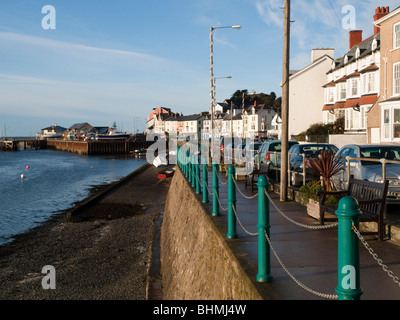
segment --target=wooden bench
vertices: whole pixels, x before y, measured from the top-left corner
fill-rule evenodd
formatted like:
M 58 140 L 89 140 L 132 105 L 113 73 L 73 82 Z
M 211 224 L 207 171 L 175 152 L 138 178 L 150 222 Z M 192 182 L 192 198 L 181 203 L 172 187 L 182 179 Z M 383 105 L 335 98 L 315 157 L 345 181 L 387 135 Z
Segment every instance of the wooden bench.
M 247 186 L 251 186 L 251 190 L 253 193 L 253 190 L 258 188 L 257 185 L 258 180 L 259 176 L 263 175 L 268 173 L 268 165 L 264 164 L 260 164 L 260 168 L 258 169 L 254 169 L 252 173 L 248 175 L 245 176 L 245 189 L 247 189 Z
M 325 212 L 335 214 L 337 207 L 329 206 L 325 204 L 328 195 L 332 195 L 340 197 L 348 196 L 352 196 L 358 201 L 361 212 L 360 222 L 373 221 L 377 223 L 377 232 L 366 232 L 362 234 L 369 234 L 378 235 L 379 242 L 383 240 L 385 232 L 384 227 L 384 213 L 386 205 L 386 201 L 388 186 L 388 182 L 386 179 L 385 183 L 380 183 L 354 179 L 350 179 L 350 181 L 348 189 L 343 191 L 329 192 L 321 191 L 317 194 L 321 195 L 320 202 L 320 222 L 322 226 L 325 222 Z

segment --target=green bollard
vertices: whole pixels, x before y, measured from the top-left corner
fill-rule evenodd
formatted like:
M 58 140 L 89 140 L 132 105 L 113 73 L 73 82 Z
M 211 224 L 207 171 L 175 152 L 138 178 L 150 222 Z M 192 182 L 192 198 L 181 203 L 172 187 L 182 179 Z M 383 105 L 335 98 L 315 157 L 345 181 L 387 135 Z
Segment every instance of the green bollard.
M 193 189 L 196 185 L 196 168 L 195 155 L 192 155 L 191 159 L 192 165 L 191 164 L 192 172 L 192 181 L 191 186 Z
M 180 169 L 181 169 L 180 154 L 180 149 L 178 145 L 177 148 L 177 164 Z
M 335 290 L 338 295 L 338 300 L 360 300 L 363 291 L 360 287 L 360 273 L 359 250 L 359 239 L 352 229 L 353 222 L 356 228 L 359 229 L 359 218 L 361 214 L 357 200 L 354 197 L 346 196 L 339 201 L 338 208 L 336 212 L 338 219 L 338 285 Z
M 188 180 L 189 178 L 189 160 L 188 158 L 189 154 L 186 150 L 185 168 L 185 175 Z
M 208 195 L 208 188 L 207 190 L 208 184 L 208 179 L 207 164 L 205 163 L 203 163 L 203 203 L 207 203 L 209 202 Z
M 236 227 L 237 221 L 236 216 L 234 211 L 236 208 L 236 189 L 233 181 L 235 173 L 235 169 L 233 165 L 231 165 L 228 169 L 228 229 L 227 238 L 230 239 L 235 239 L 239 236 L 237 236 Z
M 219 208 L 218 200 L 219 192 L 219 186 L 217 174 L 218 166 L 218 164 L 214 163 L 212 164 L 213 174 L 213 210 L 212 215 L 214 216 L 218 216 L 220 215 Z
M 257 226 L 258 230 L 258 267 L 257 282 L 268 282 L 272 280 L 272 276 L 270 274 L 270 248 L 267 240 L 265 236 L 265 231 L 270 239 L 269 200 L 263 191 L 268 191 L 269 184 L 266 176 L 262 175 L 259 179 L 257 184 L 258 188 L 258 222 Z
M 191 183 L 192 179 L 192 170 L 191 159 L 191 155 L 189 152 L 188 159 L 188 182 Z
M 197 159 L 195 166 L 196 176 L 196 194 L 200 194 L 201 193 L 200 186 L 200 167 L 199 167 L 200 165 L 198 160 L 198 156 L 196 159 Z

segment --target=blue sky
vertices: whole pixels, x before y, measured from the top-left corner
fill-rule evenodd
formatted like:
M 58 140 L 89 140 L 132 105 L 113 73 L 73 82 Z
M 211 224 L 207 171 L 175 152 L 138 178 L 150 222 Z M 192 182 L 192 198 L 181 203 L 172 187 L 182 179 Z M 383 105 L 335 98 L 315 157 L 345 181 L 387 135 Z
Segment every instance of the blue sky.
M 209 39 L 210 27 L 242 25 L 242 30 L 220 29 L 214 32 L 214 77 L 232 76 L 232 79 L 217 79 L 216 98 L 221 102 L 239 88 L 268 93 L 273 91 L 281 97 L 283 29 L 283 0 L 83 0 L 19 0 L 0 2 L 0 136 L 22 136 L 31 135 L 52 124 L 68 127 L 77 122 L 88 122 L 95 126 L 109 126 L 115 121 L 120 129 L 131 132 L 135 129 L 144 130 L 147 115 L 156 107 L 164 106 L 186 115 L 208 110 L 210 103 L 210 58 Z M 335 48 L 335 58 L 345 55 L 348 45 L 348 30 L 342 29 L 343 7 L 349 4 L 356 9 L 356 29 L 364 30 L 363 38 L 373 34 L 373 15 L 377 6 L 389 6 L 391 11 L 398 6 L 398 1 L 352 0 L 292 0 L 291 7 L 291 69 L 300 69 L 310 64 L 312 48 Z M 42 29 L 42 20 L 46 15 L 41 12 L 44 5 L 52 5 L 56 10 L 56 29 Z

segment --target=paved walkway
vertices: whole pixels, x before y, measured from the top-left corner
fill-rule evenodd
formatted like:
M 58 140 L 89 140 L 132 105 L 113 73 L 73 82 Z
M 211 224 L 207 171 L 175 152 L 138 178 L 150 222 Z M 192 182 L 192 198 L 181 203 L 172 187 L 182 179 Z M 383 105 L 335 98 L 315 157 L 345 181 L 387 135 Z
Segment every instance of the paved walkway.
M 319 226 L 319 222 L 307 215 L 305 207 L 293 201 L 285 202 L 280 202 L 278 194 L 271 193 L 272 203 L 270 203 L 270 235 L 273 248 L 286 268 L 301 285 L 297 283 L 291 278 L 271 250 L 271 271 L 272 281 L 268 283 L 260 283 L 256 281 L 257 269 L 257 243 L 258 237 L 254 235 L 257 231 L 257 197 L 250 199 L 245 198 L 237 191 L 236 196 L 237 200 L 236 209 L 238 217 L 237 228 L 238 239 L 227 239 L 227 242 L 265 299 L 280 300 L 309 300 L 318 299 L 327 300 L 317 294 L 336 295 L 335 289 L 337 285 L 337 227 L 325 230 L 312 230 L 297 225 L 285 218 L 279 211 L 283 213 L 291 219 L 302 224 Z M 400 299 L 400 287 L 382 268 L 360 241 L 360 281 L 363 292 L 361 300 L 394 300 Z M 368 244 L 382 261 L 396 276 L 400 278 L 400 247 L 388 241 L 380 242 L 371 236 L 364 236 Z M 219 173 L 220 202 L 223 208 L 227 209 L 227 186 L 225 173 Z M 212 218 L 223 235 L 227 235 L 227 210 L 222 210 L 220 205 L 221 216 Z M 243 181 L 237 181 L 238 186 L 244 195 L 248 197 L 254 196 L 256 191 L 245 190 Z M 209 203 L 204 205 L 211 215 L 212 209 L 212 195 L 209 194 Z M 209 190 L 212 191 L 212 181 L 211 168 L 209 168 Z M 311 293 L 304 288 L 305 287 L 317 293 Z M 199 195 L 200 201 L 203 195 Z

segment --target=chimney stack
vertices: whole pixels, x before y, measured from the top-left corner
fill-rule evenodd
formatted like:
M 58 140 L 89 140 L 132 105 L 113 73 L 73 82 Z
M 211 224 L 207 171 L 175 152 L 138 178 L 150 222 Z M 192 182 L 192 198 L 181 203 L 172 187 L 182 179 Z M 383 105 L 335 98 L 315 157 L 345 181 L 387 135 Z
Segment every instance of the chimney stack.
M 376 8 L 374 18 L 374 22 L 380 19 L 389 13 L 389 8 L 388 6 L 386 7 L 378 7 Z M 374 25 L 374 35 L 376 35 L 379 33 L 380 29 L 380 27 Z
M 350 49 L 359 44 L 362 42 L 362 30 L 351 30 L 349 33 L 349 47 Z

